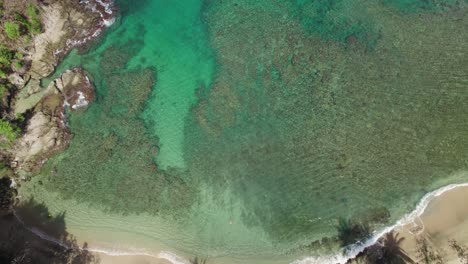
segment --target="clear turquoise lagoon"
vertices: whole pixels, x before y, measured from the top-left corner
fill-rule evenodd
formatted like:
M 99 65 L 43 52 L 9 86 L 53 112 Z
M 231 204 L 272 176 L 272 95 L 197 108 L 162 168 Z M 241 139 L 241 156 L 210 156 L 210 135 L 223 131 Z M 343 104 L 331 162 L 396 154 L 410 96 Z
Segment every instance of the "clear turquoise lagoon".
M 389 225 L 411 210 L 424 194 L 443 185 L 468 181 L 460 172 L 468 168 L 468 29 L 467 1 L 406 1 L 244 0 L 119 0 L 120 18 L 91 50 L 83 54 L 72 52 L 58 68 L 57 74 L 67 67 L 82 66 L 88 71 L 96 87 L 97 99 L 85 113 L 71 114 L 69 124 L 74 136 L 68 149 L 47 162 L 41 174 L 23 187 L 24 193 L 47 205 L 53 213 L 65 212 L 67 226 L 72 231 L 99 242 L 101 247 L 128 250 L 167 248 L 192 256 L 274 259 L 338 252 L 339 248 L 333 243 L 338 218 L 347 218 L 369 222 L 376 229 Z

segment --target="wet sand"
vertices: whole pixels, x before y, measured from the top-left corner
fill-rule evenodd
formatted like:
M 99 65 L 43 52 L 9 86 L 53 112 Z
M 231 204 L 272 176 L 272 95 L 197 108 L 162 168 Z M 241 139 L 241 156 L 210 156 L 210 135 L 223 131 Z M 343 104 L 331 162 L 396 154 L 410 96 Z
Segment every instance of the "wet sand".
M 402 243 L 402 247 L 412 256 L 414 260 L 417 260 L 417 251 L 416 238 L 426 238 L 431 246 L 439 251 L 448 264 L 460 263 L 454 251 L 449 246 L 448 241 L 454 239 L 461 245 L 468 245 L 468 187 L 460 187 L 442 194 L 430 203 L 425 211 L 416 222 L 397 229 L 400 234 L 406 238 Z

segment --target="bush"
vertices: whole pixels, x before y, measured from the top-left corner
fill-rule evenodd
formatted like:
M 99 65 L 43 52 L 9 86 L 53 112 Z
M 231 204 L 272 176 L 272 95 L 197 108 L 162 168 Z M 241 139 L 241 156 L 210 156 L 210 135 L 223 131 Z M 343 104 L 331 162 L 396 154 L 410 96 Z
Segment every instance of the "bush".
M 7 84 L 0 83 L 0 99 L 3 98 L 3 97 L 8 89 L 6 85 Z
M 26 12 L 29 19 L 28 28 L 31 33 L 35 34 L 39 34 L 41 31 L 41 23 L 38 10 L 37 9 L 34 5 L 29 4 L 27 7 L 27 8 Z
M 0 70 L 0 78 L 2 79 L 6 79 L 7 78 L 7 74 L 1 69 Z
M 5 22 L 4 29 L 5 32 L 7 36 L 11 39 L 15 39 L 19 37 L 20 35 L 20 29 L 19 25 L 13 22 Z
M 19 134 L 18 128 L 17 128 L 9 122 L 4 120 L 0 120 L 0 136 L 4 137 L 8 142 L 9 143 L 10 143 L 14 141 L 18 138 Z
M 13 67 L 14 65 L 15 70 L 20 70 L 24 65 L 24 63 L 20 61 L 15 61 Z
M 15 54 L 15 58 L 21 60 L 25 57 L 24 56 L 21 52 L 16 52 Z
M 0 64 L 3 65 L 10 65 L 13 58 L 14 54 L 12 51 L 1 45 L 0 46 Z
M 41 22 L 38 20 L 31 20 L 29 24 L 29 28 L 28 26 L 30 32 L 34 34 L 38 34 L 41 33 L 42 28 L 41 27 Z
M 26 12 L 27 16 L 31 19 L 38 18 L 39 16 L 38 17 L 38 12 L 37 8 L 33 5 L 32 4 L 28 4 Z

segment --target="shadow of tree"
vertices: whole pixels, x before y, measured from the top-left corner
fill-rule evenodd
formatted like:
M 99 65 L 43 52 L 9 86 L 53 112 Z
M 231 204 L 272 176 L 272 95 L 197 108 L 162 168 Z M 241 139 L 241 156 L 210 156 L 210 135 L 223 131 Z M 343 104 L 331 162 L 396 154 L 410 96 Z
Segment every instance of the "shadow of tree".
M 14 202 L 15 192 L 14 188 L 10 188 L 10 186 L 12 182 L 10 178 L 6 177 L 2 177 L 1 179 L 0 177 L 0 215 L 6 214 L 10 212 Z
M 194 258 L 190 260 L 190 264 L 205 264 L 207 263 L 207 259 L 205 258 L 200 258 L 197 256 L 194 257 Z
M 401 247 L 401 243 L 404 241 L 405 237 L 399 237 L 399 234 L 392 231 L 386 234 L 385 234 L 382 240 L 382 244 L 383 258 L 385 262 L 378 262 L 381 263 L 398 264 L 411 263 L 415 263 Z
M 371 233 L 370 226 L 365 223 L 356 222 L 352 220 L 348 219 L 340 218 L 338 221 L 338 225 L 336 226 L 338 235 L 338 239 L 342 247 L 346 247 L 355 243 L 362 242 L 366 239 L 370 237 Z
M 31 229 L 36 230 L 41 230 L 39 231 L 46 234 L 49 236 L 59 240 L 66 240 L 68 233 L 66 232 L 65 217 L 65 211 L 53 217 L 50 214 L 46 206 L 43 204 L 38 203 L 32 199 L 28 200 L 23 202 L 15 208 L 15 214 L 20 220 L 26 226 Z
M 449 240 L 449 244 L 450 248 L 456 252 L 457 256 L 462 264 L 468 264 L 468 247 L 460 245 L 456 240 L 452 239 L 453 240 Z
M 408 255 L 401 247 L 401 243 L 404 239 L 403 237 L 399 237 L 399 234 L 392 231 L 385 234 L 378 242 L 371 246 L 367 248 L 354 259 L 355 262 L 348 261 L 348 263 L 378 264 L 407 264 L 405 263 L 415 264 L 416 262 L 411 259 Z
M 420 264 L 443 264 L 446 262 L 443 258 L 439 251 L 441 249 L 437 249 L 432 246 L 429 240 L 425 237 L 420 237 L 416 239 L 417 251 L 417 252 L 416 256 Z
M 47 208 L 42 204 L 37 203 L 33 200 L 29 200 L 14 208 L 14 213 L 8 214 L 0 217 L 0 263 L 43 264 L 78 264 L 99 263 L 99 259 L 90 252 L 86 243 L 81 248 L 73 236 L 67 233 L 64 219 L 65 213 L 62 213 L 55 217 L 52 217 Z

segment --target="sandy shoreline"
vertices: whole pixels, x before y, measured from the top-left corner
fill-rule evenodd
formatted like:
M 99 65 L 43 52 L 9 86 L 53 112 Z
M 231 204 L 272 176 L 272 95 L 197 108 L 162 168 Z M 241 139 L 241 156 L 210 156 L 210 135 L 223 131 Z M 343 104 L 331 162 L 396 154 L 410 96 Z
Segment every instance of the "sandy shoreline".
M 451 264 L 460 263 L 454 251 L 449 246 L 448 241 L 454 239 L 462 245 L 468 245 L 468 207 L 465 205 L 468 200 L 468 186 L 459 186 L 451 189 L 440 194 L 436 193 L 432 199 L 424 206 L 422 214 L 412 222 L 396 227 L 395 231 L 406 238 L 401 246 L 414 260 L 418 260 L 416 239 L 421 238 L 425 238 L 434 249 L 443 257 L 447 264 Z M 112 256 L 101 252 L 96 252 L 103 264 L 141 264 L 172 264 L 189 263 L 186 257 L 174 260 L 175 255 L 169 257 L 163 254 L 159 256 L 129 255 Z M 295 261 L 293 263 L 312 264 L 327 264 L 327 261 L 315 259 L 313 257 Z M 237 263 L 238 261 L 230 259 L 221 258 L 217 259 L 213 259 L 207 263 Z M 272 261 L 272 263 L 283 263 L 280 261 Z M 418 206 L 424 204 L 423 199 Z M 92 248 L 93 244 L 91 240 L 90 247 Z
M 455 239 L 460 245 L 468 245 L 468 207 L 466 203 L 468 200 L 468 187 L 460 187 L 442 194 L 430 203 L 418 221 L 415 221 L 415 224 L 409 224 L 396 230 L 407 239 L 401 245 L 414 259 L 417 259 L 417 251 L 416 239 L 424 237 L 434 248 L 438 249 L 440 253 L 448 263 L 459 263 L 454 251 L 449 247 L 448 240 Z

